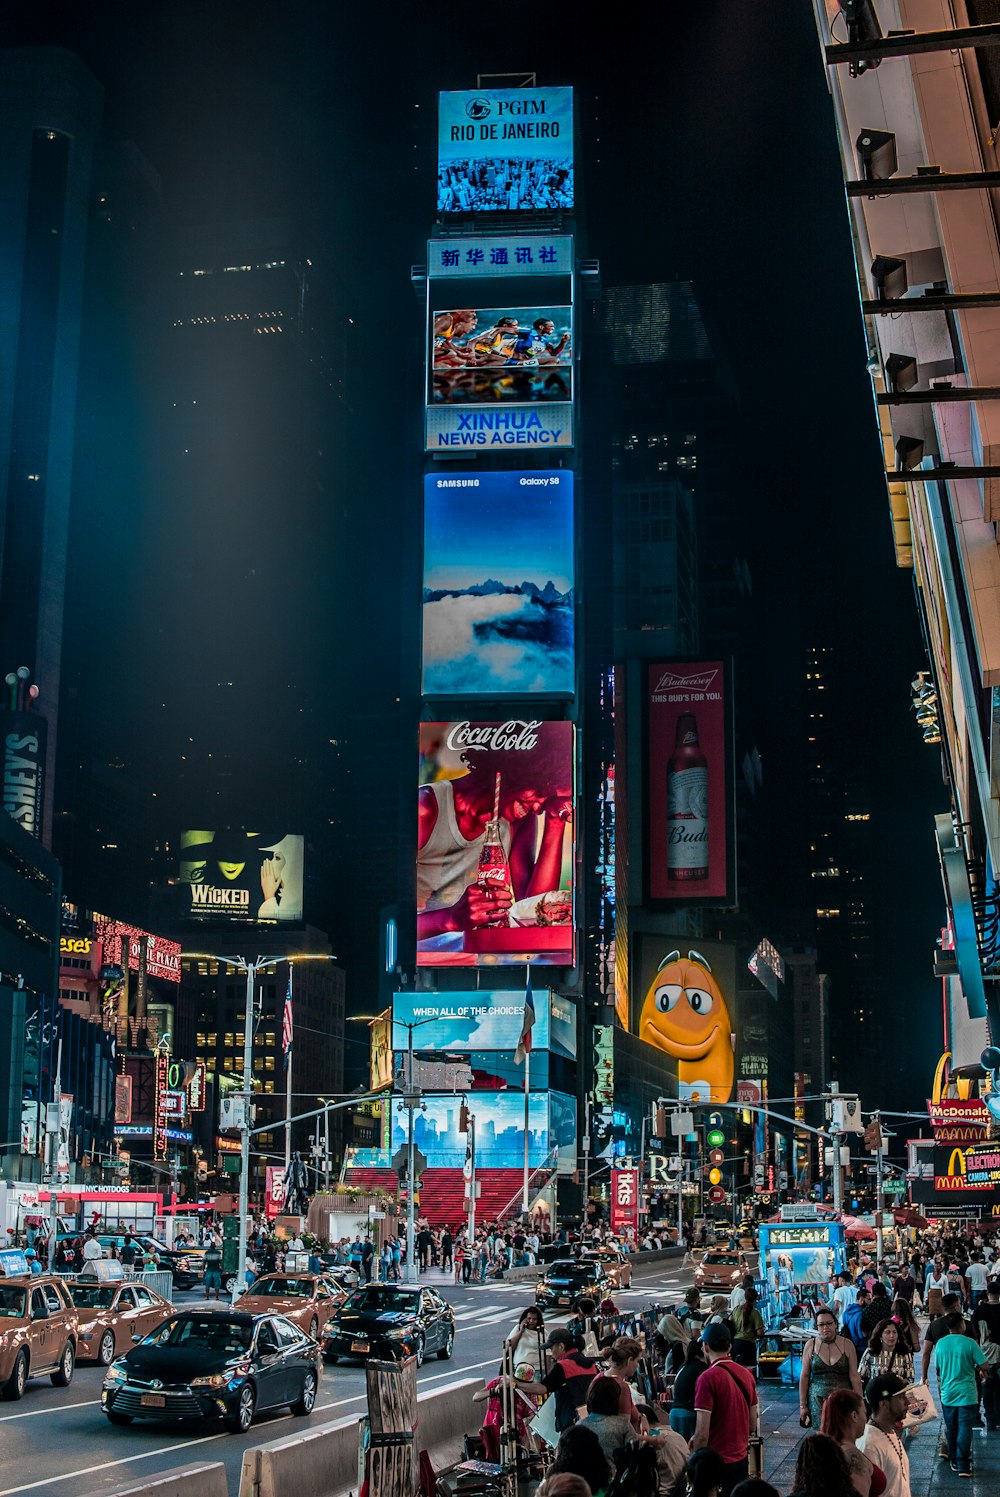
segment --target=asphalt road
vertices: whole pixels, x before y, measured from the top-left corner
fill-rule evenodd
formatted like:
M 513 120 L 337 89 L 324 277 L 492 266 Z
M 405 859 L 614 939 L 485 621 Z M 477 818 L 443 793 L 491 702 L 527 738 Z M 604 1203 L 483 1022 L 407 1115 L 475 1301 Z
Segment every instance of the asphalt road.
M 325 1368 L 315 1409 L 309 1421 L 283 1413 L 260 1416 L 246 1436 L 190 1425 L 163 1426 L 139 1423 L 126 1428 L 111 1427 L 99 1408 L 102 1371 L 92 1366 L 79 1367 L 68 1389 L 53 1388 L 47 1377 L 30 1383 L 21 1403 L 0 1403 L 0 1497 L 31 1492 L 40 1497 L 68 1497 L 105 1491 L 194 1460 L 220 1460 L 225 1463 L 231 1496 L 237 1494 L 243 1450 L 318 1423 L 366 1412 L 363 1367 L 343 1364 Z M 432 1357 L 417 1374 L 420 1393 L 494 1375 L 503 1341 L 523 1308 L 534 1301 L 531 1283 L 452 1286 L 435 1273 L 429 1279 L 456 1309 L 457 1329 L 454 1357 L 446 1363 Z M 643 1267 L 636 1274 L 633 1288 L 614 1295 L 621 1308 L 642 1308 L 652 1300 L 678 1295 L 691 1281 L 690 1269 L 681 1274 L 680 1259 Z M 179 1305 L 199 1302 L 193 1293 L 177 1294 Z

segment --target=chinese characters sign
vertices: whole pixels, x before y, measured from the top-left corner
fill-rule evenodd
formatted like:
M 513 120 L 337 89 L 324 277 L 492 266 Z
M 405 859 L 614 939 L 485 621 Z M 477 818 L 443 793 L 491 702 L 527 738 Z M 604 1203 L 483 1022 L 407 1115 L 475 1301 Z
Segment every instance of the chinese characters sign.
M 556 274 L 570 274 L 573 269 L 572 237 L 566 236 L 503 238 L 487 236 L 457 240 L 431 240 L 428 244 L 428 274 L 430 278 L 451 277 Z
M 612 1231 L 624 1236 L 634 1236 L 638 1233 L 640 1192 L 639 1188 L 640 1172 L 635 1168 L 611 1170 L 611 1204 L 610 1223 Z

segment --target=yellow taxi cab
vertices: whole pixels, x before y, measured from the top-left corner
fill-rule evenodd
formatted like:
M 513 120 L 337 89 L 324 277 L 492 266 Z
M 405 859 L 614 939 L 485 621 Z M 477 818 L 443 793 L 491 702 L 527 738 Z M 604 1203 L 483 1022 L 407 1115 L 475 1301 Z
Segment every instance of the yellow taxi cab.
M 316 1339 L 335 1308 L 346 1300 L 347 1292 L 331 1274 L 289 1273 L 267 1273 L 256 1279 L 245 1294 L 236 1300 L 233 1309 L 253 1314 L 272 1312 L 280 1314 Z
M 0 1257 L 0 1394 L 7 1400 L 19 1400 L 24 1394 L 29 1378 L 49 1375 L 54 1386 L 67 1387 L 73 1378 L 78 1344 L 78 1314 L 66 1285 L 60 1278 L 46 1274 L 34 1276 L 29 1273 L 23 1253 L 6 1249 Z
M 97 1260 L 92 1266 L 93 1272 L 85 1271 L 68 1288 L 79 1318 L 77 1356 L 80 1361 L 94 1361 L 107 1367 L 123 1352 L 131 1349 L 133 1342 L 146 1336 L 173 1314 L 174 1306 L 149 1286 L 138 1281 L 126 1281 L 122 1264 L 112 1260 Z

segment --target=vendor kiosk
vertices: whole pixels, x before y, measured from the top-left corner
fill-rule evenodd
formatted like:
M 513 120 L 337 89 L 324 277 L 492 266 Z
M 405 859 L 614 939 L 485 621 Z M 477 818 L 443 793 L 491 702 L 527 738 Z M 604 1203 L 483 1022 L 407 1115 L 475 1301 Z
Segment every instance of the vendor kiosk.
M 817 1220 L 806 1222 L 761 1223 L 758 1228 L 760 1251 L 759 1277 L 765 1287 L 767 1336 L 759 1357 L 760 1376 L 778 1376 L 794 1382 L 798 1375 L 802 1345 L 812 1331 L 804 1326 L 798 1331 L 794 1325 L 784 1325 L 796 1305 L 830 1303 L 833 1290 L 833 1280 L 847 1265 L 845 1228 L 841 1221 Z

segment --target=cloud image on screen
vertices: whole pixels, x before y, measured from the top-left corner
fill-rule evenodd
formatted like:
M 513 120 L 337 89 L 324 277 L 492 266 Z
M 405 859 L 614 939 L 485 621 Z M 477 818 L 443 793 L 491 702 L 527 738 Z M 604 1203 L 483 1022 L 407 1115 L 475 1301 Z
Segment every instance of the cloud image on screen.
M 423 606 L 423 691 L 427 695 L 573 693 L 574 609 L 572 566 L 572 494 L 570 474 L 481 474 L 469 488 L 428 477 L 425 502 L 425 556 Z

